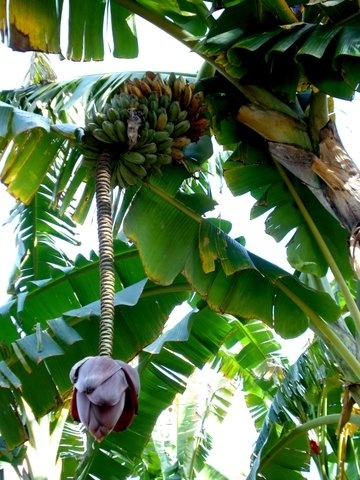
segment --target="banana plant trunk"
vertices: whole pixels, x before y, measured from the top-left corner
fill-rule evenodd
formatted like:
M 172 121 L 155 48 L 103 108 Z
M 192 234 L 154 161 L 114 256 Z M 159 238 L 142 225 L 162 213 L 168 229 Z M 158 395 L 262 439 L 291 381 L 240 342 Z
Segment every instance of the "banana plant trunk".
M 319 154 L 290 145 L 276 142 L 269 142 L 269 149 L 272 157 L 300 179 L 306 183 L 319 200 L 331 213 L 335 215 L 350 234 L 350 259 L 355 272 L 360 280 L 360 170 L 347 153 L 340 139 L 334 122 L 330 121 L 320 130 L 319 145 Z

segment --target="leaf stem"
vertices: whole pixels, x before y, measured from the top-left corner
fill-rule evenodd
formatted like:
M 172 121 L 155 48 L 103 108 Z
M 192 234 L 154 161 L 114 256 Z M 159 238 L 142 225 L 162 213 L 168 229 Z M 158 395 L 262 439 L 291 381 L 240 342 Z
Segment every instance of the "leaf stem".
M 202 220 L 202 217 L 178 201 L 172 196 L 163 191 L 162 189 L 153 184 L 143 182 L 143 185 L 163 199 L 176 208 L 200 224 Z
M 287 294 L 290 299 L 309 317 L 311 326 L 312 326 L 315 333 L 320 334 L 326 342 L 329 347 L 331 345 L 346 363 L 355 376 L 357 382 L 360 378 L 360 363 L 354 355 L 348 350 L 339 336 L 329 327 L 327 323 L 320 318 L 311 308 L 296 295 L 286 286 L 280 282 L 278 282 L 277 287 Z
M 174 38 L 179 41 L 192 50 L 195 46 L 197 42 L 197 38 L 191 38 L 187 32 L 178 26 L 174 23 L 170 21 L 163 15 L 161 11 L 157 13 L 149 8 L 147 8 L 140 4 L 135 0 L 115 0 L 118 4 L 127 9 L 133 13 L 140 16 L 165 32 Z
M 360 334 L 360 312 L 354 299 L 339 268 L 326 243 L 323 239 L 319 231 L 297 192 L 296 191 L 283 167 L 278 162 L 274 162 L 283 180 L 287 186 L 297 205 L 303 217 L 306 222 L 326 260 L 333 275 L 341 290 L 357 331 L 357 334 Z
M 314 146 L 317 152 L 318 152 L 320 133 L 321 129 L 325 127 L 329 120 L 328 103 L 328 96 L 323 92 L 319 91 L 315 93 L 313 91 L 310 99 L 309 120 L 309 124 L 310 136 Z
M 299 22 L 296 16 L 289 6 L 285 0 L 265 0 L 264 4 L 265 3 L 269 9 L 273 11 L 278 17 L 280 22 L 287 23 L 291 24 Z
M 261 464 L 260 468 L 271 462 L 275 455 L 288 444 L 301 435 L 306 432 L 322 426 L 333 424 L 338 424 L 341 414 L 330 414 L 328 415 L 312 419 L 296 427 L 283 437 L 275 444 L 273 448 L 263 456 L 261 460 Z M 351 415 L 349 422 L 354 424 L 360 426 L 360 415 Z

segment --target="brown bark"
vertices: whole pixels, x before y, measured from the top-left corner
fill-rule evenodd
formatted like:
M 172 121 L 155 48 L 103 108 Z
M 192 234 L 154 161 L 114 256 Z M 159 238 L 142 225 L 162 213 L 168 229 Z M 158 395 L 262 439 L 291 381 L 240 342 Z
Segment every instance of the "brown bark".
M 360 277 L 360 170 L 347 153 L 340 140 L 334 122 L 330 121 L 320 132 L 319 155 L 315 155 L 313 152 L 285 144 L 269 142 L 269 150 L 272 157 L 307 185 L 325 208 L 337 217 L 343 226 L 349 231 L 350 255 L 353 268 L 359 279 Z
M 360 223 L 360 171 L 356 165 L 348 155 L 341 142 L 333 122 L 329 122 L 320 132 L 319 157 L 314 156 L 312 166 L 312 170 L 323 180 L 329 201 L 343 225 L 351 232 L 355 226 Z

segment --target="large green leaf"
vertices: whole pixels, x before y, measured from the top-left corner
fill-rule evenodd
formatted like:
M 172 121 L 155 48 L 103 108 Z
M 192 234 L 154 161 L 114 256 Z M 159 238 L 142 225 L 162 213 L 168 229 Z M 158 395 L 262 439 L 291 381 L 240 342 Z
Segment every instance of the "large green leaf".
M 358 49 L 346 47 L 358 43 L 358 22 L 356 7 L 351 0 L 346 0 L 331 8 L 326 5 L 319 8 L 318 2 L 313 2 L 299 15 L 285 3 L 275 4 L 264 0 L 255 4 L 249 0 L 240 0 L 236 2 L 224 2 L 224 9 L 219 18 L 215 18 L 202 0 L 165 1 L 143 0 L 132 2 L 128 0 L 86 1 L 80 5 L 75 1 L 71 1 L 65 19 L 68 25 L 67 57 L 76 60 L 102 59 L 104 55 L 104 44 L 113 44 L 112 54 L 116 56 L 129 58 L 137 55 L 138 48 L 133 14 L 139 14 L 207 58 L 213 60 L 232 78 L 243 78 L 246 83 L 260 83 L 284 95 L 293 102 L 298 85 L 307 81 L 303 76 L 304 71 L 308 80 L 329 94 L 343 98 L 351 98 L 358 83 Z M 44 5 L 38 0 L 30 13 L 24 0 L 12 0 L 7 10 L 4 5 L 0 11 L 4 26 L 1 33 L 14 50 L 34 50 L 60 52 L 60 22 L 65 12 L 63 1 L 56 5 L 52 3 Z M 330 39 L 335 36 L 339 28 L 345 29 L 346 34 L 337 36 L 335 42 L 328 42 L 326 31 L 330 32 Z M 108 40 L 104 41 L 103 30 L 110 23 L 112 27 L 112 35 L 107 30 Z M 291 24 L 296 28 L 282 28 Z M 311 39 L 307 40 L 311 29 Z M 319 58 L 320 48 L 323 54 Z
M 339 316 L 339 309 L 327 294 L 320 294 L 305 288 L 294 277 L 251 254 L 238 243 L 213 226 L 206 228 L 201 226 L 208 221 L 195 214 L 177 199 L 166 193 L 167 185 L 173 178 L 174 173 L 170 172 L 149 189 L 141 189 L 136 196 L 125 219 L 124 227 L 126 235 L 137 245 L 146 273 L 152 280 L 165 284 L 171 283 L 180 273 L 184 274 L 194 289 L 205 298 L 209 306 L 216 311 L 229 313 L 246 318 L 259 318 L 285 336 L 295 336 L 307 329 L 308 321 L 300 306 L 301 301 L 309 302 L 316 313 L 328 321 L 333 321 Z M 171 251 L 172 260 L 171 265 L 164 255 L 164 251 Z M 289 288 L 298 300 L 288 295 Z M 199 242 L 206 244 L 206 248 L 202 248 Z M 159 196 L 159 184 L 163 190 Z M 297 317 L 297 322 L 288 320 Z M 261 297 L 261 302 L 256 301 Z M 163 200 L 167 196 L 168 201 Z M 158 236 L 160 230 L 162 235 Z
M 206 31 L 206 25 L 210 22 L 208 10 L 203 1 L 183 1 L 179 6 L 178 2 L 170 1 L 157 2 L 145 0 L 138 2 L 131 2 L 127 0 L 108 1 L 96 0 L 87 0 L 81 3 L 71 0 L 68 5 L 63 2 L 51 2 L 44 4 L 40 1 L 33 2 L 30 9 L 27 3 L 22 0 L 12 0 L 8 6 L 2 5 L 0 11 L 1 26 L 0 35 L 12 49 L 20 51 L 39 51 L 51 53 L 64 53 L 64 41 L 60 36 L 64 36 L 64 30 L 61 26 L 61 21 L 66 24 L 67 43 L 66 54 L 67 59 L 79 61 L 102 60 L 110 44 L 114 46 L 110 49 L 114 56 L 121 58 L 132 58 L 138 54 L 138 45 L 134 20 L 134 12 L 139 14 L 159 25 L 176 31 L 181 39 L 188 41 L 186 33 L 196 36 L 203 35 Z M 107 39 L 103 38 L 103 30 L 106 29 Z M 112 35 L 107 26 L 112 25 Z
M 57 153 L 62 145 L 62 139 L 50 133 L 50 121 L 42 116 L 19 110 L 0 101 L 0 116 L 2 119 L 0 133 L 1 148 L 4 159 L 0 174 L 0 177 L 3 183 L 8 186 L 8 190 L 14 197 L 19 199 L 25 203 L 29 202 L 38 189 L 50 166 L 53 163 Z M 11 142 L 12 139 L 11 149 L 5 149 Z
M 40 0 L 36 0 L 30 4 L 20 0 L 13 0 L 7 5 L 2 2 L 0 11 L 1 27 L 0 34 L 3 41 L 5 38 L 9 46 L 13 49 L 19 51 L 31 51 L 60 52 L 60 31 L 61 13 L 63 5 L 63 1 L 52 0 L 45 3 Z
M 184 391 L 186 387 L 186 381 L 196 367 L 201 368 L 218 350 L 233 328 L 224 316 L 219 315 L 206 308 L 187 317 L 188 327 L 188 336 L 187 341 L 167 340 L 159 354 L 143 353 L 140 357 L 139 369 L 141 373 L 141 391 L 139 399 L 139 413 L 130 428 L 120 435 L 115 433 L 108 436 L 101 445 L 106 452 L 116 452 L 116 458 L 122 459 L 124 470 L 117 473 L 117 479 L 126 478 L 126 474 L 134 470 L 134 462 L 140 455 L 149 438 L 158 416 L 165 408 L 171 404 L 176 394 Z M 101 458 L 97 455 L 90 459 L 90 472 L 95 475 L 99 473 L 101 468 Z
M 252 467 L 248 479 L 252 480 L 263 474 L 268 479 L 277 479 L 276 472 L 283 471 L 283 475 L 290 478 L 299 479 L 303 478 L 301 473 L 309 469 L 310 449 L 310 437 L 318 444 L 321 438 L 309 433 L 315 421 L 322 425 L 330 424 L 329 432 L 333 431 L 333 418 L 321 416 L 340 412 L 340 377 L 335 365 L 319 344 L 315 342 L 305 353 L 301 355 L 296 363 L 288 369 L 272 401 L 271 407 L 263 424 L 255 447 Z M 258 385 L 264 388 L 262 392 L 254 390 L 246 397 L 253 413 L 257 415 L 262 405 L 262 397 L 268 397 L 268 390 L 271 385 L 263 382 Z M 325 449 L 325 438 L 320 446 Z
M 16 239 L 18 251 L 18 257 L 15 269 L 10 279 L 10 287 L 13 294 L 14 289 L 21 291 L 28 281 L 41 280 L 50 276 L 55 266 L 59 268 L 70 266 L 70 262 L 65 253 L 61 250 L 60 245 L 78 245 L 75 235 L 75 225 L 68 215 L 60 216 L 57 211 L 49 208 L 52 202 L 51 189 L 54 185 L 48 175 L 42 183 L 40 188 L 31 201 L 29 205 L 19 204 L 14 208 L 12 215 L 18 222 L 16 230 Z
M 279 94 L 292 104 L 296 99 L 296 92 L 308 87 L 311 83 L 324 92 L 337 97 L 351 99 L 359 83 L 358 48 L 348 46 L 358 44 L 358 22 L 356 8 L 347 1 L 342 2 L 341 8 L 326 9 L 322 10 L 323 18 L 315 13 L 318 7 L 315 2 L 306 8 L 302 18 L 296 18 L 292 11 L 284 5 L 281 10 L 269 2 L 261 2 L 262 9 L 261 14 L 246 0 L 227 7 L 216 23 L 210 30 L 205 41 L 199 46 L 199 51 L 204 55 L 214 60 L 229 77 L 239 79 L 245 84 L 253 84 L 262 85 Z M 241 16 L 245 22 L 234 26 L 231 17 L 238 18 L 237 11 L 247 12 Z M 287 19 L 281 23 L 282 14 L 287 15 Z M 275 13 L 278 17 L 274 23 L 272 17 Z M 328 14 L 329 24 L 324 20 Z M 343 27 L 348 18 L 350 23 Z M 284 29 L 283 23 L 288 24 Z
M 279 476 L 293 480 L 300 480 L 304 479 L 301 471 L 309 471 L 310 465 L 309 442 L 308 437 L 306 432 L 302 432 L 293 438 L 290 437 L 282 449 L 275 452 L 271 451 L 269 462 L 261 468 L 257 468 L 260 463 L 260 457 L 254 462 L 254 466 L 252 471 L 248 477 L 248 480 L 254 480 L 258 477 L 259 473 L 269 480 L 276 480 Z M 276 442 L 281 434 L 281 429 L 274 426 L 268 437 L 268 442 L 272 443 Z M 265 443 L 263 454 L 265 457 L 267 453 Z M 256 467 L 256 473 L 252 473 Z
M 98 338 L 93 332 L 98 330 L 98 304 L 99 292 L 99 269 L 98 258 L 93 254 L 90 260 L 78 256 L 74 267 L 61 270 L 53 270 L 54 276 L 32 285 L 31 290 L 18 296 L 18 302 L 11 300 L 3 307 L 1 319 L 3 331 L 7 336 L 3 338 L 4 346 L 2 354 L 10 366 L 10 373 L 3 372 L 10 383 L 5 388 L 21 385 L 24 396 L 37 415 L 41 416 L 66 398 L 70 389 L 69 371 L 76 361 L 90 354 L 96 355 Z M 189 296 L 189 284 L 181 278 L 175 281 L 171 288 L 161 287 L 148 282 L 144 289 L 144 280 L 145 274 L 135 249 L 118 242 L 116 246 L 115 261 L 117 294 L 116 294 L 114 355 L 125 360 L 133 357 L 146 345 L 150 343 L 157 337 L 174 306 L 184 301 Z M 40 384 L 48 391 L 50 396 L 41 393 Z M 60 354 L 62 361 L 57 361 Z M 12 379 L 11 372 L 15 374 Z M 17 331 L 14 319 L 17 323 Z
M 2 406 L 0 417 L 0 430 L 2 438 L 5 440 L 7 449 L 12 450 L 19 445 L 25 442 L 28 438 L 27 434 L 23 426 L 19 413 L 18 414 L 15 398 L 12 392 L 8 389 L 0 388 L 0 396 L 3 407 Z
M 232 154 L 224 164 L 224 175 L 230 190 L 236 195 L 241 195 L 249 191 L 257 200 L 251 211 L 252 219 L 268 212 L 268 216 L 265 222 L 266 232 L 274 237 L 276 241 L 280 241 L 292 231 L 292 235 L 287 246 L 287 255 L 289 263 L 297 270 L 313 274 L 320 277 L 326 274 L 328 265 L 303 215 L 294 202 L 294 193 L 288 189 L 265 148 L 249 142 L 241 142 Z M 291 176 L 290 181 L 323 238 L 345 277 L 350 279 L 353 275 L 349 265 L 347 247 L 347 232 L 331 214 L 324 208 L 307 187 Z

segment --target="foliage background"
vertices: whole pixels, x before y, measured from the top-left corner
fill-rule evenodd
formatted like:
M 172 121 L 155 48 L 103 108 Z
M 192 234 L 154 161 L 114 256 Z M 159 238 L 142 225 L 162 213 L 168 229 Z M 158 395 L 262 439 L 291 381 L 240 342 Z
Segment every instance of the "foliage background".
M 246 233 L 246 236 L 248 241 L 247 245 L 248 247 L 251 251 L 255 251 L 254 246 L 252 243 L 247 231 L 241 232 L 241 231 L 237 233 L 239 234 Z M 265 258 L 269 258 L 269 252 L 274 250 L 270 248 L 264 248 L 265 251 L 260 254 Z M 242 207 L 244 200 L 243 196 L 242 198 L 238 200 Z M 236 223 L 239 224 L 243 225 L 243 222 L 237 218 Z M 262 235 L 261 239 L 268 238 L 264 235 Z M 246 229 L 248 228 L 252 229 L 253 224 L 252 223 L 250 227 L 246 227 Z M 279 263 L 279 259 L 273 260 L 277 263 Z M 237 213 L 238 208 L 236 206 L 234 209 Z M 134 71 L 134 67 L 130 67 L 132 71 L 133 69 Z M 245 230 L 244 226 L 243 228 L 242 226 L 243 230 Z

